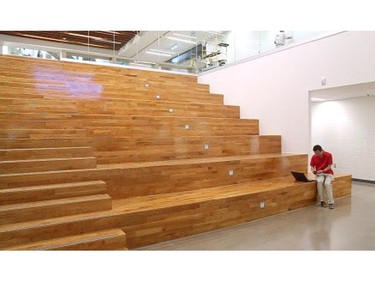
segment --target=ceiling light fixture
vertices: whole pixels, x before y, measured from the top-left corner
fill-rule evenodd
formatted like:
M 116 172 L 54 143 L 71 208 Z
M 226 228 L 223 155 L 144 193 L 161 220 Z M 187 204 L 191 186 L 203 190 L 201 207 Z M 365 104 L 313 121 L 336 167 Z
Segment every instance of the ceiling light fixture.
M 218 35 L 223 35 L 221 31 L 208 31 L 207 33 Z
M 155 49 L 151 48 L 150 51 L 152 51 L 162 53 L 171 54 L 172 55 L 176 53 L 174 52 L 166 51 L 158 49 Z
M 87 38 L 96 39 L 101 39 L 103 38 L 93 36 L 80 34 L 76 33 L 65 32 L 66 34 L 74 36 Z
M 137 60 L 139 61 L 134 61 L 134 63 L 136 63 L 149 64 L 154 65 L 156 63 L 145 61 L 141 61 Z
M 136 66 L 148 67 L 151 68 L 152 66 L 148 64 L 137 63 L 135 62 L 133 63 L 129 63 L 129 65 Z
M 197 44 L 197 42 L 189 40 L 187 40 L 179 38 L 167 36 L 166 38 L 170 39 L 171 40 L 182 42 L 192 44 Z
M 98 41 L 106 43 L 122 44 L 121 43 L 121 42 L 116 41 L 112 41 L 104 39 L 100 37 L 92 36 L 88 35 L 84 35 L 76 33 L 66 33 L 73 36 L 88 38 Z
M 176 36 L 185 37 L 186 38 L 197 39 L 197 37 L 183 34 L 174 33 L 173 35 Z
M 144 53 L 149 54 L 161 56 L 171 57 L 173 55 L 169 54 L 166 54 L 154 52 L 147 51 Z

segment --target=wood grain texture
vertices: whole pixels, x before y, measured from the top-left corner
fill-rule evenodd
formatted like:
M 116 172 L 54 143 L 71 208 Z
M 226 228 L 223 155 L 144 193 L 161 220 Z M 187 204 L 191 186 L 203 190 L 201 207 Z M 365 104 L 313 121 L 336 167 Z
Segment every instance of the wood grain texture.
M 220 157 L 175 160 L 117 164 L 99 165 L 94 169 L 87 169 L 11 174 L 0 175 L 0 188 L 10 188 L 34 185 L 39 185 L 77 181 L 104 180 L 107 185 L 108 194 L 113 198 L 120 198 L 181 191 L 211 187 L 219 185 L 232 184 L 255 180 L 267 179 L 289 175 L 291 170 L 306 171 L 307 155 L 281 154 L 265 154 L 259 155 Z M 233 170 L 233 176 L 229 176 L 229 170 Z
M 29 186 L 17 188 L 5 189 L 0 189 L 0 205 L 41 201 L 42 200 L 48 200 L 64 198 L 76 197 L 92 195 L 99 194 L 105 194 L 107 191 L 105 182 L 101 181 L 88 181 L 86 182 L 73 182 L 65 184 L 56 184 L 33 186 Z
M 307 171 L 307 154 L 281 154 L 281 136 L 259 136 L 259 119 L 240 119 L 240 107 L 224 105 L 223 95 L 210 93 L 209 85 L 198 85 L 196 76 L 137 70 L 133 69 L 8 56 L 0 56 L 0 249 L 26 250 L 77 250 L 100 249 L 107 250 L 133 248 L 229 226 L 304 207 L 315 203 L 316 193 L 315 183 L 297 183 L 290 175 L 290 170 Z M 351 195 L 351 175 L 337 175 L 334 184 L 334 198 Z M 259 202 L 264 202 L 265 208 L 259 208 Z
M 126 250 L 126 234 L 120 229 L 109 229 L 107 230 L 99 231 L 91 233 L 87 233 L 65 237 L 25 244 L 18 246 L 6 248 L 3 250 L 65 250 L 80 250 L 78 251 L 87 250 Z
M 76 214 L 95 211 L 111 209 L 111 198 L 105 194 L 101 194 L 97 195 L 93 195 L 63 199 L 46 200 L 42 201 L 22 203 L 2 205 L 0 207 L 0 224 L 8 224 L 31 220 L 33 220 L 51 217 L 57 217 L 67 215 Z
M 121 228 L 127 233 L 127 242 L 130 249 L 177 238 L 183 237 L 249 221 L 303 207 L 315 204 L 316 192 L 316 187 L 314 182 L 307 183 L 297 182 L 290 176 L 285 177 L 221 186 L 199 190 L 170 193 L 166 196 L 161 194 L 113 200 L 113 206 L 112 210 L 87 214 L 83 214 L 52 219 L 46 219 L 34 222 L 21 223 L 0 227 L 0 247 L 6 247 L 48 239 L 57 235 L 63 236 L 95 231 L 107 228 Z M 341 195 L 347 196 L 350 184 L 350 175 L 337 175 L 334 188 L 336 200 Z M 304 197 L 302 201 L 294 196 L 299 192 L 304 192 Z M 260 201 L 265 203 L 265 209 L 259 207 Z

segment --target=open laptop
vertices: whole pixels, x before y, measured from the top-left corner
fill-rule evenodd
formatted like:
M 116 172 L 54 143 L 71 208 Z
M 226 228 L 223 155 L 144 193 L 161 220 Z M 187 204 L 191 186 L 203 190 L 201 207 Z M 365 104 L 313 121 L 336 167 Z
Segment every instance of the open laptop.
M 291 171 L 291 172 L 294 177 L 296 181 L 309 182 L 314 181 L 314 179 L 308 179 L 304 173 L 293 171 Z

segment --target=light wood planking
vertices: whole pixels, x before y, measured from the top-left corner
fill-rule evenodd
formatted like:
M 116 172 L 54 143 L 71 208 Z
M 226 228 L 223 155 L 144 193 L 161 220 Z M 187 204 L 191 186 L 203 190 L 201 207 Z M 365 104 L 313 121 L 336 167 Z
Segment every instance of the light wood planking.
M 105 194 L 97 194 L 99 195 L 94 195 L 71 198 L 48 200 L 33 202 L 2 205 L 0 207 L 0 224 L 8 224 L 25 221 L 32 220 L 76 214 L 95 211 L 106 210 L 111 209 L 111 198 Z
M 95 231 L 101 228 L 114 228 L 121 227 L 127 234 L 128 248 L 135 248 L 176 238 L 183 237 L 219 228 L 257 219 L 274 214 L 282 213 L 293 209 L 315 204 L 316 195 L 314 182 L 309 183 L 295 182 L 291 176 L 272 179 L 231 185 L 221 186 L 199 190 L 170 193 L 166 196 L 160 194 L 134 198 L 114 200 L 112 210 L 100 212 L 22 223 L 0 227 L 0 247 L 6 247 L 48 239 L 57 235 L 65 236 L 69 233 L 76 234 Z M 337 175 L 334 183 L 335 199 L 340 195 L 347 196 L 348 187 L 351 186 L 351 177 L 347 175 Z M 296 192 L 307 189 L 311 191 L 305 193 L 305 198 L 302 205 L 295 196 Z M 258 207 L 260 202 L 265 202 L 265 208 Z
M 314 204 L 316 196 L 316 184 L 294 182 L 289 170 L 306 171 L 307 155 L 281 154 L 281 136 L 259 136 L 259 120 L 239 119 L 240 113 L 238 106 L 223 105 L 223 95 L 209 94 L 209 86 L 197 84 L 197 76 L 165 73 L 95 65 L 6 56 L 0 57 L 0 222 L 0 248 L 13 249 L 57 249 L 61 250 L 82 249 L 120 249 L 133 248 L 220 228 L 280 213 Z M 351 175 L 337 175 L 334 184 L 334 198 L 351 195 Z M 265 202 L 265 208 L 258 207 L 260 202 Z
M 107 230 L 99 231 L 91 233 L 87 233 L 43 241 L 36 242 L 8 248 L 5 248 L 5 250 L 63 250 L 71 250 L 120 250 L 126 250 L 126 234 L 120 229 L 111 229 Z
M 73 182 L 62 184 L 55 184 L 35 186 L 29 186 L 17 188 L 5 189 L 0 189 L 0 205 L 6 204 L 10 204 L 32 202 L 44 200 L 48 200 L 64 198 L 77 197 L 99 194 L 105 194 L 107 190 L 105 182 L 101 181 L 89 181 L 85 182 Z
M 246 181 L 265 179 L 289 175 L 291 170 L 306 171 L 307 155 L 279 154 L 266 154 L 260 155 L 203 158 L 134 163 L 100 165 L 95 169 L 89 169 L 40 172 L 0 175 L 0 188 L 7 188 L 78 181 L 101 180 L 106 181 L 108 193 L 112 198 L 120 198 L 181 191 L 211 187 L 219 185 L 240 183 Z M 233 170 L 233 176 L 229 176 L 229 170 Z

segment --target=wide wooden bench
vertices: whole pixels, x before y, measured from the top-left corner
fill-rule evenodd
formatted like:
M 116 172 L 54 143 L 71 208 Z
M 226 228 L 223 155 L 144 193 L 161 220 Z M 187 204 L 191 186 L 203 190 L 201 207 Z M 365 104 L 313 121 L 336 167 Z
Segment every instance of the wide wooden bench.
M 121 228 L 127 235 L 127 247 L 131 249 L 147 245 L 242 223 L 272 215 L 283 213 L 300 208 L 314 205 L 316 201 L 316 182 L 295 182 L 291 176 L 270 179 L 238 184 L 226 185 L 196 190 L 168 193 L 168 196 L 160 194 L 112 200 L 112 210 L 48 219 L 38 220 L 30 222 L 11 224 L 0 226 L 0 247 L 7 249 L 23 249 L 33 245 L 38 245 L 42 248 L 50 244 L 49 240 L 58 237 L 60 242 L 72 236 L 78 236 L 86 232 L 91 233 L 101 229 Z M 351 195 L 351 175 L 337 175 L 333 183 L 335 199 Z M 261 207 L 260 203 L 264 203 L 264 208 Z

